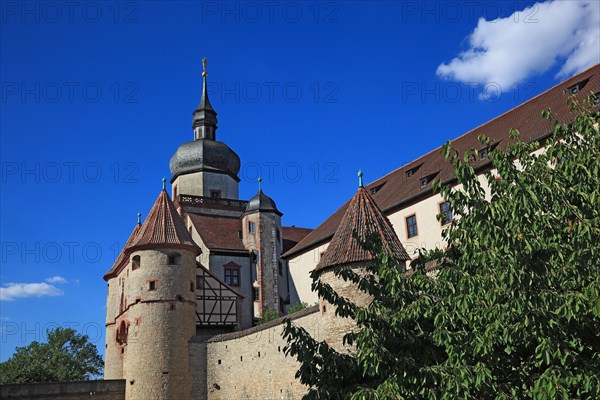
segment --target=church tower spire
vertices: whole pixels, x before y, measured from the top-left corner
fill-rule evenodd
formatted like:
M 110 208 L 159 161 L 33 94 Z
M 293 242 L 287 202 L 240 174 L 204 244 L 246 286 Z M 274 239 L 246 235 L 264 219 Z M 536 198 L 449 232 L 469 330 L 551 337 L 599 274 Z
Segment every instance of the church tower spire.
M 212 140 L 216 140 L 217 119 L 217 115 L 210 102 L 207 91 L 207 60 L 204 56 L 202 60 L 203 70 L 202 74 L 203 80 L 203 87 L 202 96 L 199 105 L 193 113 L 193 123 L 192 125 L 194 133 L 194 140 L 205 139 Z

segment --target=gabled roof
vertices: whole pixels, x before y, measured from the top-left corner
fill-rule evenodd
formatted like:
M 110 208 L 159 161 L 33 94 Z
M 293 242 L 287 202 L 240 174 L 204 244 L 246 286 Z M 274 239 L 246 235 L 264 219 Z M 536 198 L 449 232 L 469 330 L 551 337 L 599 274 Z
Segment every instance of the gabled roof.
M 242 229 L 242 219 L 235 217 L 204 215 L 193 214 L 189 213 L 188 215 L 191 221 L 203 242 L 210 250 L 224 250 L 247 251 L 239 237 L 239 233 Z
M 123 248 L 112 267 L 104 276 L 104 280 L 107 280 L 119 273 L 123 266 L 127 264 L 130 251 L 129 250 L 133 242 L 136 240 L 141 228 L 141 224 L 138 223 L 130 235 Z
M 195 252 L 199 255 L 200 249 L 193 241 L 174 205 L 165 189 L 163 188 L 142 226 L 136 240 L 131 246 L 130 251 L 140 249 L 169 247 L 172 248 L 181 248 Z
M 313 231 L 313 229 L 305 228 L 301 228 L 293 226 L 289 227 L 282 227 L 283 247 L 283 252 L 286 252 L 292 248 L 311 232 Z
M 542 119 L 541 112 L 550 107 L 561 122 L 569 122 L 573 118 L 566 104 L 567 97 L 572 93 L 570 89 L 577 85 L 578 89 L 577 98 L 582 99 L 592 92 L 597 94 L 600 90 L 600 63 L 574 76 L 507 112 L 472 130 L 452 141 L 451 146 L 461 152 L 474 148 L 482 150 L 483 146 L 478 141 L 478 136 L 483 134 L 489 137 L 493 147 L 504 149 L 511 140 L 507 137 L 510 128 L 519 129 L 522 141 L 533 141 L 545 138 L 552 128 L 550 121 Z M 413 202 L 432 194 L 432 188 L 430 178 L 423 186 L 421 180 L 432 176 L 444 182 L 451 182 L 455 179 L 453 167 L 443 158 L 440 147 L 367 185 L 366 189 L 373 192 L 373 198 L 381 210 L 388 215 Z M 325 243 L 332 238 L 348 206 L 348 201 L 292 249 L 284 254 L 283 258 L 289 258 Z M 474 168 L 485 168 L 489 166 L 488 159 L 478 159 L 473 162 Z
M 400 260 L 409 260 L 410 258 L 398 238 L 390 222 L 382 213 L 365 188 L 361 186 L 349 203 L 346 211 L 329 245 L 315 269 L 317 272 L 333 266 L 374 260 L 374 255 L 362 247 L 361 242 L 367 241 L 370 235 L 375 234 L 381 239 L 383 246 Z

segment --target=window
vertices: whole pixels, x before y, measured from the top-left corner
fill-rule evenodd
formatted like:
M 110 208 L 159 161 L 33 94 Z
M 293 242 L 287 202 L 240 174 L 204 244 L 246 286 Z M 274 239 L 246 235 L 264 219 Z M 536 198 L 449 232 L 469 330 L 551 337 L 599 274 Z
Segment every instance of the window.
M 451 211 L 449 202 L 443 202 L 439 204 L 439 212 L 441 215 L 441 225 L 445 225 L 451 222 L 452 220 L 452 211 Z
M 210 197 L 213 198 L 221 198 L 221 191 L 219 190 L 210 190 Z
M 488 149 L 486 148 L 479 150 L 479 159 L 486 159 L 488 156 Z
M 148 281 L 148 290 L 152 291 L 157 289 L 157 281 L 155 280 L 151 280 L 153 281 Z
M 254 233 L 255 231 L 255 223 L 253 222 L 249 222 L 248 225 L 248 230 L 250 233 Z
M 135 270 L 139 268 L 140 267 L 141 259 L 139 255 L 137 255 L 132 258 L 132 270 Z
M 195 286 L 193 281 L 190 281 L 190 291 L 193 292 L 195 291 Z
M 259 288 L 253 288 L 253 299 L 254 301 L 258 301 L 259 299 Z
M 173 254 L 168 255 L 168 264 L 171 265 L 175 265 L 177 264 L 179 259 L 179 255 L 175 253 Z
M 421 178 L 420 181 L 420 187 L 422 188 L 426 186 L 428 184 L 429 180 L 426 176 L 425 178 Z
M 240 272 L 239 268 L 225 268 L 225 282 L 227 285 L 234 286 L 239 286 L 240 284 Z
M 414 237 L 418 235 L 418 233 L 416 215 L 413 215 L 406 218 L 407 234 L 408 238 Z
M 600 92 L 596 92 L 598 93 L 595 93 L 591 100 L 592 104 L 592 105 L 597 106 L 595 105 L 600 105 Z
M 278 243 L 282 242 L 281 241 L 281 237 L 279 229 L 276 229 L 276 238 Z
M 197 276 L 196 279 L 196 288 L 200 290 L 204 289 L 204 284 L 203 286 L 204 281 L 203 277 L 199 276 Z
M 283 276 L 283 266 L 281 261 L 279 261 L 278 264 L 278 271 L 280 276 Z

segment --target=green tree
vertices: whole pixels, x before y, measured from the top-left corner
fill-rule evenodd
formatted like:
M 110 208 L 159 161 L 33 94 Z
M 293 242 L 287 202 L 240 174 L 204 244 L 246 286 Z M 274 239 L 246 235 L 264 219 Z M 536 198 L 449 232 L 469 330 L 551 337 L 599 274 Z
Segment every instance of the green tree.
M 343 299 L 313 277 L 313 288 L 325 299 L 338 306 L 337 314 L 355 318 L 359 330 L 345 336 L 345 342 L 354 345 L 353 355 L 337 353 L 324 343 L 315 341 L 307 332 L 288 321 L 283 334 L 288 339 L 287 354 L 297 357 L 301 365 L 297 375 L 310 389 L 305 399 L 385 399 L 420 398 L 441 399 L 600 398 L 600 133 L 600 115 L 597 110 L 570 100 L 574 120 L 570 124 L 550 123 L 551 133 L 543 145 L 546 150 L 537 153 L 543 143 L 520 141 L 518 132 L 510 131 L 511 145 L 489 154 L 495 173 L 485 172 L 481 182 L 470 162 L 472 154 L 461 155 L 448 144 L 442 150 L 447 160 L 453 165 L 460 190 L 437 182 L 436 187 L 450 204 L 454 218 L 443 234 L 449 246 L 437 256 L 438 272 L 427 275 L 425 267 L 426 255 L 413 263 L 409 271 L 377 245 L 377 240 L 369 240 L 364 246 L 379 252 L 378 260 L 366 268 L 367 273 L 363 278 L 340 266 L 335 271 L 340 277 L 357 283 L 359 288 L 373 296 L 373 302 L 365 308 L 356 307 L 349 299 Z M 555 119 L 549 110 L 542 114 L 551 121 Z M 489 145 L 489 139 L 481 136 L 480 141 Z
M 289 315 L 302 310 L 308 307 L 308 303 L 304 302 L 298 302 L 289 307 L 287 314 Z
M 18 347 L 11 358 L 0 364 L 0 384 L 17 383 L 40 382 L 75 381 L 93 379 L 101 374 L 103 366 L 103 361 L 94 344 L 90 343 L 87 335 L 78 334 L 74 329 L 57 327 L 56 329 L 47 331 L 47 343 L 40 343 L 35 341 L 24 347 Z

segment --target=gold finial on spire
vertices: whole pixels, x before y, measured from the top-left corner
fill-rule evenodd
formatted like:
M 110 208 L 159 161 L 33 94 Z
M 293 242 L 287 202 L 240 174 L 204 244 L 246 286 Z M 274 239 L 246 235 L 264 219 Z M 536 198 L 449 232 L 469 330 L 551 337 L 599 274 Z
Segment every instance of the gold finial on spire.
M 208 75 L 207 70 L 207 60 L 205 56 L 204 56 L 202 60 L 203 69 L 202 76 L 205 77 Z

